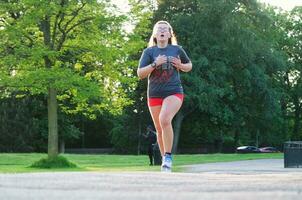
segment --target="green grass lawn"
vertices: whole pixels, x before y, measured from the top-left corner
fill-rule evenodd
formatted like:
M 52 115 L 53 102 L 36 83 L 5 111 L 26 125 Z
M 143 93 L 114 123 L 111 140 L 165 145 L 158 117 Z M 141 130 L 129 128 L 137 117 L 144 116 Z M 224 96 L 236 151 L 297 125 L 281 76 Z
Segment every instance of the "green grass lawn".
M 68 160 L 74 163 L 78 166 L 77 168 L 61 169 L 38 169 L 29 167 L 32 163 L 48 156 L 46 154 L 28 153 L 0 153 L 0 173 L 34 172 L 57 171 L 100 171 L 104 172 L 113 171 L 159 171 L 160 166 L 149 166 L 149 159 L 147 155 L 133 156 L 135 155 L 103 155 L 63 154 Z M 185 165 L 218 162 L 245 160 L 271 158 L 283 158 L 283 153 L 274 153 L 272 154 L 204 154 L 182 155 L 174 155 L 173 158 L 174 162 L 173 163 L 174 167 L 173 171 L 182 171 L 182 166 Z

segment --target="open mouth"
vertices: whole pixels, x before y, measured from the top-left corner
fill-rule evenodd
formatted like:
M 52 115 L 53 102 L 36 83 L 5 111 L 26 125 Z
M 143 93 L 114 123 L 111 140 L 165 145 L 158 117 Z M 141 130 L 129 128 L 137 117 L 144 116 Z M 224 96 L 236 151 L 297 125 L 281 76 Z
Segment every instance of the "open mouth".
M 160 37 L 164 37 L 164 34 L 161 34 Z

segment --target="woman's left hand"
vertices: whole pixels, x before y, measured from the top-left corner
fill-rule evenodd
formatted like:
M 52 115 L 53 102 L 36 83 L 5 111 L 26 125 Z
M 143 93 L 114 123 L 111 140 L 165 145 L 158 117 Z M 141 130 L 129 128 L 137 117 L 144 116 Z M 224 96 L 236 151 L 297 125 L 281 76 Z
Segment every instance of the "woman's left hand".
M 173 57 L 171 62 L 174 67 L 179 70 L 181 70 L 182 66 L 181 60 L 180 60 L 178 56 L 178 58 L 174 57 Z

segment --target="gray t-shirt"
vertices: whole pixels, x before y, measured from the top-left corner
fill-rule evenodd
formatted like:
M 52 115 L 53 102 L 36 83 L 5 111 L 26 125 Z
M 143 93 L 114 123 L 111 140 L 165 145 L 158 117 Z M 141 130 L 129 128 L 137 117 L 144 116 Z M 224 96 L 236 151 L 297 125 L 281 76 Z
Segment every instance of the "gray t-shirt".
M 178 93 L 183 93 L 183 88 L 181 84 L 180 76 L 179 72 L 169 61 L 171 57 L 179 57 L 182 63 L 189 63 L 190 60 L 186 53 L 181 46 L 175 45 L 169 45 L 164 48 L 159 48 L 156 46 L 146 48 L 143 52 L 139 62 L 139 68 L 145 67 L 152 63 L 159 55 L 164 55 L 168 57 L 168 62 L 156 67 L 156 69 L 152 71 L 148 78 L 148 97 L 155 97 L 164 98 L 171 95 Z

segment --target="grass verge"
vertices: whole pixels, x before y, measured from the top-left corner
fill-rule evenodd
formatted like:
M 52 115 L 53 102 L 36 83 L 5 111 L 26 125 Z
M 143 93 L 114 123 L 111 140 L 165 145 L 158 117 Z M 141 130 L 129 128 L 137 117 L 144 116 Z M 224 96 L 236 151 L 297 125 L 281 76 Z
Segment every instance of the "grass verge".
M 72 163 L 76 164 L 76 167 L 51 167 L 47 168 L 35 167 L 30 167 L 35 163 L 48 156 L 46 154 L 30 153 L 0 153 L 0 173 L 8 173 L 31 172 L 38 172 L 73 171 L 98 171 L 102 172 L 117 171 L 159 171 L 159 166 L 149 166 L 149 160 L 147 155 L 141 155 L 137 156 L 133 155 L 94 155 L 72 154 L 63 154 L 66 159 Z M 273 154 L 198 154 L 174 155 L 173 160 L 174 170 L 179 172 L 182 171 L 182 166 L 192 164 L 197 164 L 219 162 L 223 162 L 258 159 L 278 159 L 283 158 L 283 153 L 275 153 Z

